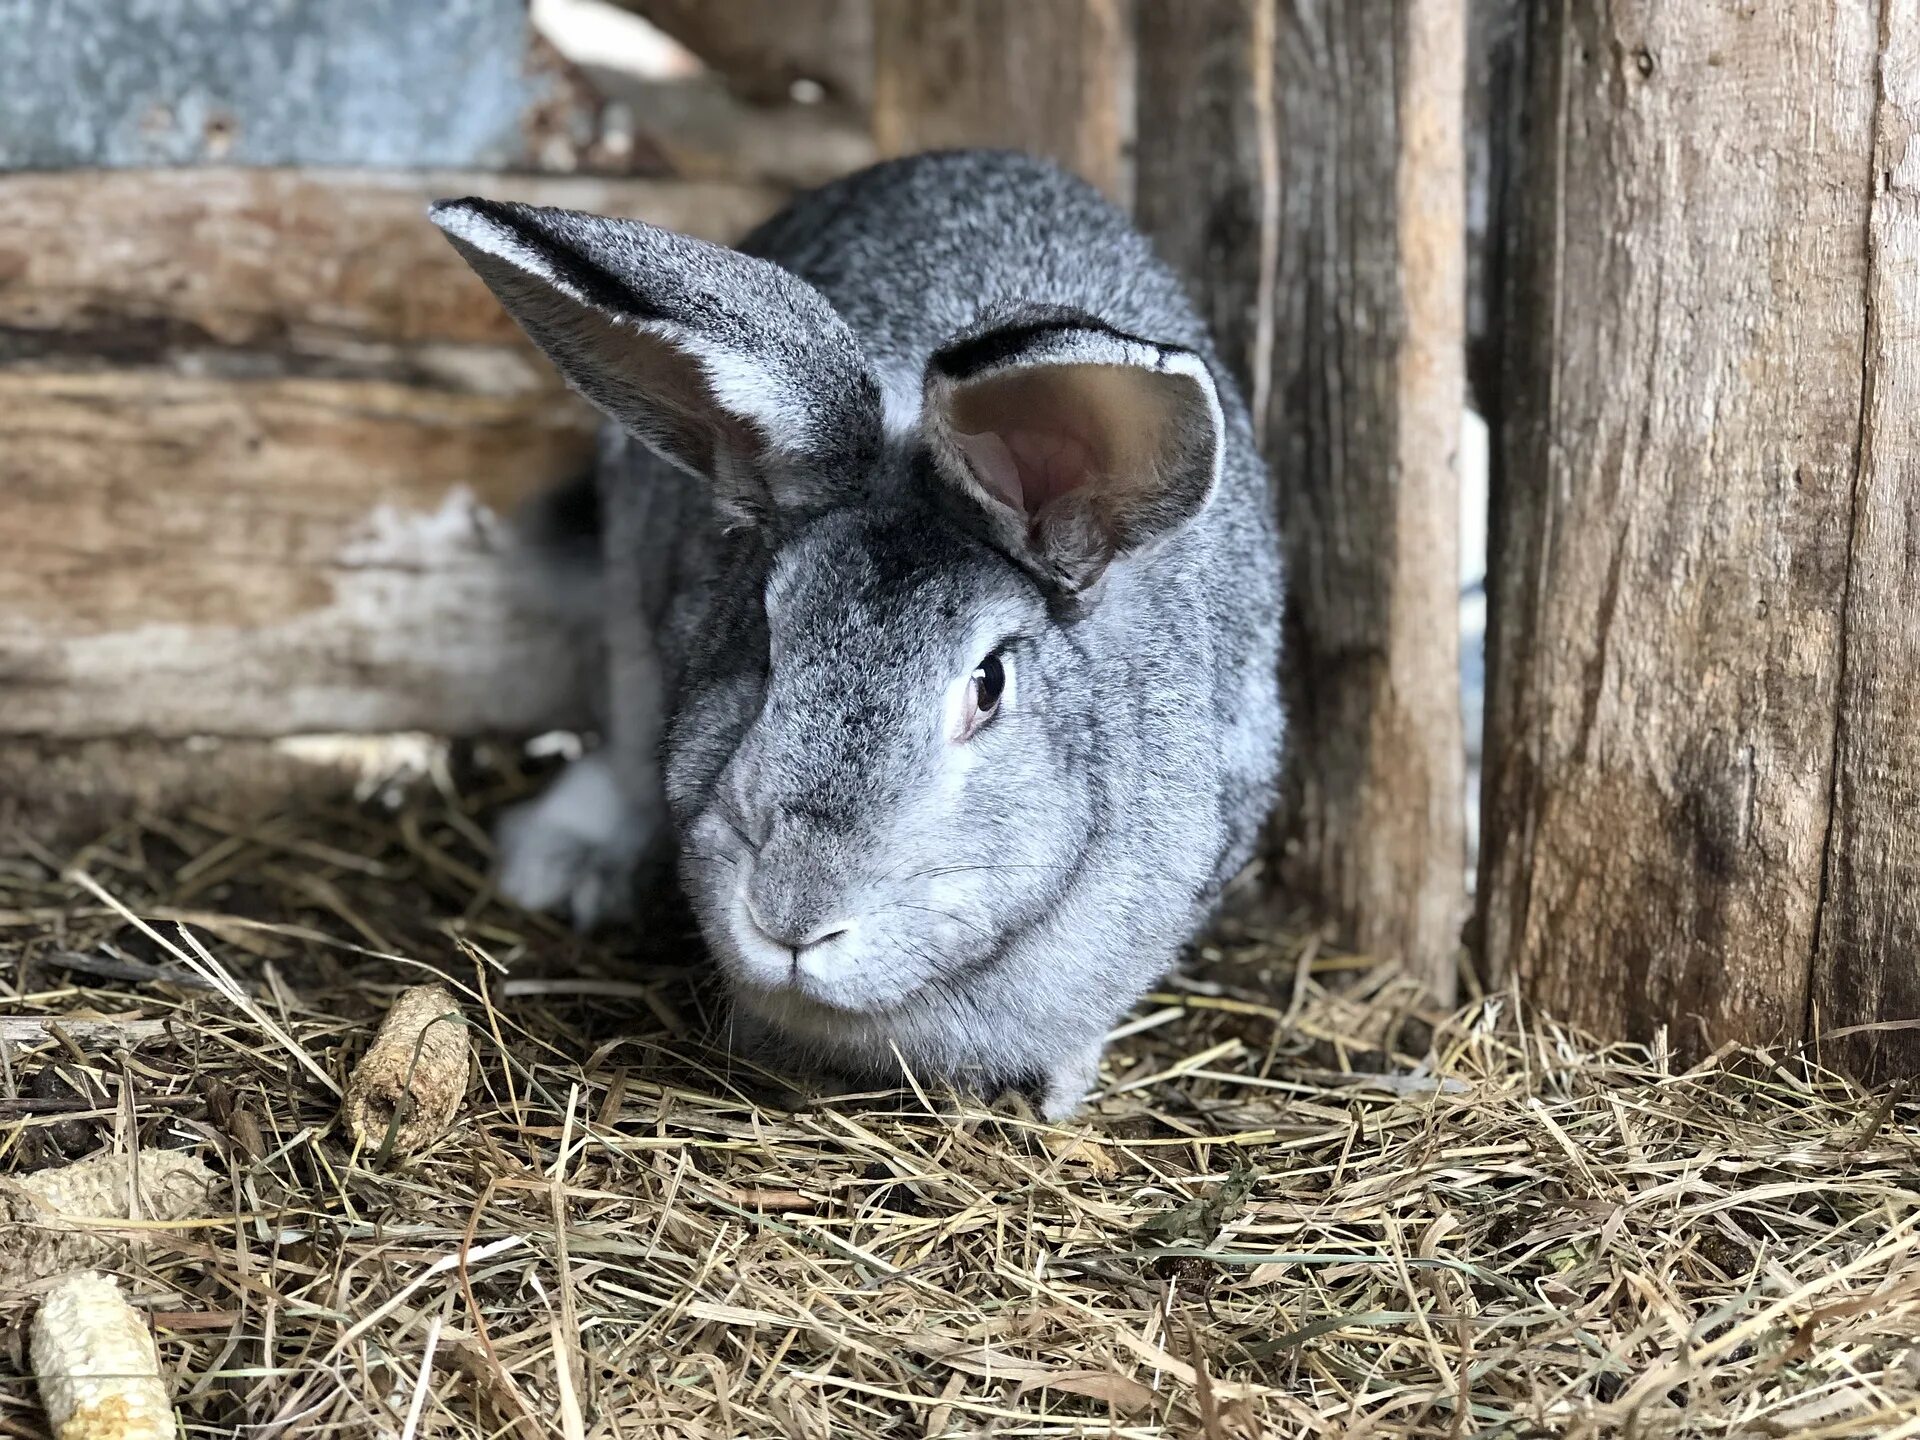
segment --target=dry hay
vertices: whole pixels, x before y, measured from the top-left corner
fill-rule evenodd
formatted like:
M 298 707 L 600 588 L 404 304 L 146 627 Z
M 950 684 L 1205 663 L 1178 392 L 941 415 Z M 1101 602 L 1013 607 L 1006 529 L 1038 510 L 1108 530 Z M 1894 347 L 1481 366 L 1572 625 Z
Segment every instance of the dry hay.
M 933 1092 L 796 1100 L 708 1044 L 713 1009 L 682 922 L 658 921 L 638 954 L 587 943 L 490 901 L 480 817 L 520 780 L 490 771 L 441 782 L 396 812 L 370 802 L 240 824 L 206 812 L 131 821 L 81 851 L 0 861 L 1 1171 L 18 1174 L 107 1146 L 193 1148 L 230 1184 L 228 1217 L 146 1241 L 118 1267 L 154 1324 L 190 1434 L 688 1436 L 1916 1435 L 1920 1422 L 1920 1113 L 1786 1056 L 1729 1048 L 1686 1070 L 1639 1049 L 1597 1047 L 1500 997 L 1450 1017 L 1422 1013 L 1406 981 L 1285 935 L 1229 930 L 1119 1034 L 1092 1109 L 1065 1128 Z M 454 1127 L 406 1164 L 353 1149 L 336 1120 L 340 1087 L 393 995 L 439 972 L 468 1009 L 477 1075 Z M 0 1391 L 0 1430 L 45 1434 L 27 1382 Z M 25 1305 L 14 1303 L 8 1344 L 21 1374 Z

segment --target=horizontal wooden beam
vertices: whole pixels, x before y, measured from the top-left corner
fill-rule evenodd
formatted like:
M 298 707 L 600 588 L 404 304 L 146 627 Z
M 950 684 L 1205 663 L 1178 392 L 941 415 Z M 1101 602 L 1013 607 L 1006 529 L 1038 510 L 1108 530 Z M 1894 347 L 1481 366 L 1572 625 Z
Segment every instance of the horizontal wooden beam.
M 511 322 L 423 215 L 429 199 L 473 194 L 624 216 L 710 239 L 731 241 L 779 206 L 780 189 L 724 181 L 632 180 L 496 175 L 466 171 L 340 172 L 223 169 L 25 173 L 0 176 L 6 231 L 0 238 L 0 364 L 34 361 L 83 367 L 214 363 L 219 352 L 249 352 L 260 367 L 366 375 L 394 358 L 384 347 L 410 347 L 417 364 L 430 373 L 433 348 L 497 344 L 529 356 Z M 418 377 L 461 387 L 452 356 L 443 370 Z
M 292 740 L 120 737 L 109 739 L 47 739 L 0 736 L 0 858 L 24 854 L 68 858 L 69 847 L 91 843 L 138 814 L 176 814 L 196 806 L 211 808 L 237 823 L 252 823 L 287 805 L 351 803 L 359 787 L 375 789 L 390 778 L 406 778 L 439 758 L 437 743 L 421 735 L 381 737 L 302 737 Z M 10 924 L 30 923 L 0 907 L 0 938 Z
M 584 467 L 591 457 L 593 417 L 543 384 L 506 396 L 460 394 L 391 382 L 301 378 L 230 381 L 135 371 L 85 375 L 1 374 L 0 547 L 11 559 L 0 572 L 0 731 L 43 734 L 276 734 L 318 729 L 525 730 L 579 717 L 580 674 L 559 617 L 538 590 L 515 579 L 508 512 L 538 489 Z
M 873 52 L 872 0 L 613 0 L 618 6 L 636 13 L 672 37 L 725 77 L 729 86 L 750 100 L 767 104 L 790 98 L 797 83 L 819 84 L 827 97 L 862 110 L 870 100 Z

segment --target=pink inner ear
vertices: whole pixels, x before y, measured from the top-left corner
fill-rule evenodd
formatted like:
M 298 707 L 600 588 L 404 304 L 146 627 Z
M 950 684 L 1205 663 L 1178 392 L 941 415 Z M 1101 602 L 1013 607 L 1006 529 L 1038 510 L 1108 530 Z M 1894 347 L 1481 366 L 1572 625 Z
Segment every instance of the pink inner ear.
M 1054 500 L 1086 484 L 1091 479 L 1094 461 L 1090 446 L 1070 435 L 1056 430 L 1011 429 L 955 436 L 982 486 L 993 496 L 1033 517 Z

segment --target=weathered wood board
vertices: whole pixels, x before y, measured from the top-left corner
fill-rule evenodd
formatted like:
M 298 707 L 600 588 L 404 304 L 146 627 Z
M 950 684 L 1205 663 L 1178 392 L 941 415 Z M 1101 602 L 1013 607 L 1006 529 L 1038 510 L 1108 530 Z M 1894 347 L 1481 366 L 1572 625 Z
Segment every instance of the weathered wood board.
M 1647 1039 L 1663 1024 L 1682 1054 L 1736 1040 L 1788 1044 L 1858 1025 L 1920 1018 L 1920 845 L 1912 818 L 1920 801 L 1920 610 L 1913 335 L 1920 215 L 1908 146 L 1915 119 L 1914 2 L 1725 6 L 1559 0 L 1526 12 L 1522 135 L 1503 217 L 1501 448 L 1495 475 L 1488 771 L 1481 892 L 1488 959 L 1553 1011 L 1606 1033 Z M 1827 1054 L 1884 1073 L 1920 1069 L 1920 1030 L 1867 1031 Z
M 1181 4 L 1143 5 L 1136 10 L 1137 110 L 1135 157 L 1135 214 L 1159 253 L 1189 284 L 1225 363 L 1232 369 L 1258 426 L 1267 413 L 1273 354 L 1280 184 L 1278 118 L 1274 101 L 1275 0 L 1192 0 Z
M 94 842 L 136 813 L 167 814 L 202 805 L 244 824 L 262 818 L 277 809 L 301 803 L 350 802 L 368 781 L 419 769 L 402 764 L 418 755 L 431 761 L 435 751 L 427 737 L 408 736 L 369 738 L 360 754 L 351 745 L 294 740 L 125 737 L 85 740 L 0 735 L 0 857 L 23 853 L 66 858 L 67 847 Z
M 669 34 L 726 77 L 730 89 L 759 104 L 771 104 L 790 98 L 796 85 L 820 85 L 826 99 L 863 112 L 871 97 L 873 73 L 873 0 L 612 0 Z
M 1317 898 L 1363 948 L 1407 959 L 1442 997 L 1452 995 L 1466 903 L 1458 653 L 1459 435 L 1464 392 L 1465 297 L 1464 158 L 1465 0 L 1302 0 L 1281 6 L 1275 52 L 1280 172 L 1273 378 L 1264 434 L 1278 482 L 1290 564 L 1288 628 L 1292 758 L 1285 808 L 1287 878 L 1299 893 Z
M 1920 39 L 1920 0 L 1900 0 L 1887 7 L 1874 128 L 1866 313 L 1865 389 L 1858 467 L 1851 503 L 1834 765 L 1818 928 L 1812 960 L 1808 1035 L 1817 1042 L 1846 1030 L 1823 1051 L 1869 1075 L 1920 1076 L 1920 348 Z
M 586 464 L 594 425 L 421 214 L 429 195 L 479 191 L 640 217 L 713 238 L 731 238 L 776 205 L 778 194 L 752 186 L 421 175 L 169 171 L 16 175 L 0 178 L 0 620 L 0 733 L 51 735 L 269 735 L 320 730 L 528 731 L 581 718 L 585 659 L 564 608 L 525 585 L 511 559 L 509 513 L 527 497 Z

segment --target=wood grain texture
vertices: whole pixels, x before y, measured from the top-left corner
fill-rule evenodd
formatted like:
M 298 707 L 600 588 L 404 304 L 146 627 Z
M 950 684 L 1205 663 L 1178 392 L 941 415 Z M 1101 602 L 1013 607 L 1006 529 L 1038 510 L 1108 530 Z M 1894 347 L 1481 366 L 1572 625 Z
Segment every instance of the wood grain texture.
M 0 547 L 11 559 L 0 575 L 0 728 L 12 733 L 270 735 L 312 730 L 526 731 L 565 723 L 581 715 L 582 673 L 554 603 L 515 572 L 507 514 L 538 489 L 579 471 L 591 455 L 593 417 L 544 387 L 516 396 L 463 395 L 382 381 L 279 379 L 242 381 L 121 372 L 96 375 L 0 374 L 0 413 L 7 417 L 0 452 Z
M 1276 0 L 1187 0 L 1183 3 L 1141 5 L 1137 12 L 1136 217 L 1161 254 L 1188 282 L 1221 352 L 1256 416 L 1265 415 L 1272 360 L 1279 184 L 1273 53 Z
M 1442 997 L 1452 994 L 1464 908 L 1463 746 L 1458 697 L 1458 478 L 1454 470 L 1464 383 L 1464 0 L 1290 0 L 1279 7 L 1276 50 L 1280 199 L 1274 382 L 1266 429 L 1289 551 L 1291 749 L 1285 872 L 1292 890 L 1319 903 L 1361 947 L 1407 958 Z
M 1818 933 L 1811 966 L 1812 1036 L 1885 1023 L 1920 1022 L 1920 724 L 1920 351 L 1920 147 L 1920 0 L 1895 0 L 1884 9 L 1873 152 L 1866 316 L 1866 392 L 1850 521 L 1837 718 L 1837 741 Z M 1920 1075 L 1920 1026 L 1857 1032 L 1823 1048 L 1823 1058 L 1875 1078 Z
M 387 374 L 470 389 L 486 387 L 488 353 L 458 347 L 505 346 L 508 387 L 528 385 L 533 352 L 423 214 L 430 198 L 476 194 L 633 217 L 709 239 L 731 240 L 776 208 L 783 196 L 769 187 L 712 181 L 612 181 L 434 172 L 416 174 L 263 170 L 126 171 L 21 173 L 0 176 L 0 365 L 34 362 L 92 368 L 153 364 L 200 370 L 219 370 L 221 352 L 273 373 Z
M 1854 755 L 1875 754 L 1883 782 L 1912 776 L 1911 738 L 1884 727 L 1866 667 L 1890 665 L 1912 638 L 1887 627 L 1902 594 L 1894 558 L 1908 542 L 1885 528 L 1912 504 L 1904 421 L 1892 415 L 1862 473 L 1862 410 L 1878 7 L 1873 1 L 1670 4 L 1646 0 L 1554 0 L 1526 10 L 1523 120 L 1503 217 L 1503 358 L 1494 496 L 1489 726 L 1480 894 L 1487 959 L 1556 1013 L 1605 1033 L 1647 1039 L 1665 1022 L 1683 1054 L 1733 1039 L 1772 1042 L 1801 1033 L 1830 826 L 1843 823 L 1848 861 L 1879 867 L 1873 823 L 1837 818 L 1833 801 L 1869 769 L 1835 750 L 1836 714 L 1859 728 Z M 1828 898 L 1836 993 L 1858 991 L 1843 959 L 1866 937 Z M 1835 870 L 1841 889 L 1877 893 L 1881 881 Z M 1849 599 L 1850 564 L 1864 589 Z
M 1051 156 L 1125 204 L 1130 186 L 1125 162 L 1131 59 L 1123 0 L 902 0 L 874 0 L 873 134 L 883 156 L 934 148 L 981 145 L 1019 148 Z
M 509 516 L 524 499 L 589 463 L 595 421 L 500 315 L 496 304 L 422 214 L 428 194 L 476 191 L 656 218 L 696 232 L 731 231 L 763 212 L 773 198 L 748 187 L 239 172 L 11 175 L 0 188 L 0 553 L 0 734 L 257 736 L 320 730 L 526 731 L 581 718 L 587 662 L 566 606 L 516 566 Z
M 866 109 L 829 102 L 757 103 L 735 94 L 721 77 L 704 73 L 684 78 L 650 79 L 587 64 L 582 71 L 605 102 L 606 134 L 627 134 L 633 172 L 671 176 L 680 181 L 751 181 L 790 189 L 819 185 L 873 162 L 877 154 Z M 623 119 L 625 130 L 615 130 L 612 120 Z

